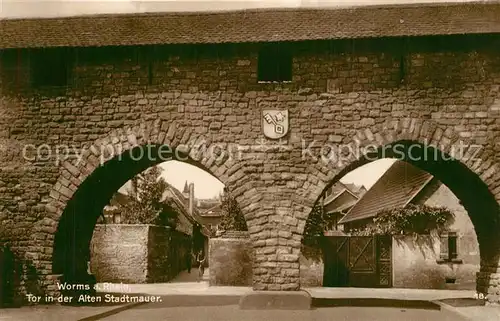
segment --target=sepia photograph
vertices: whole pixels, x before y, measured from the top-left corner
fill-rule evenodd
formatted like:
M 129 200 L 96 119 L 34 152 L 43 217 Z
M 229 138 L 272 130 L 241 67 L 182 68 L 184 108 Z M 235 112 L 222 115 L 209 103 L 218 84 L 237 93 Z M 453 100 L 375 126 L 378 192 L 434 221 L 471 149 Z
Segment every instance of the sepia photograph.
M 125 320 L 192 321 L 500 321 L 500 0 L 156 0 L 0 0 L 0 321 L 121 321 Z

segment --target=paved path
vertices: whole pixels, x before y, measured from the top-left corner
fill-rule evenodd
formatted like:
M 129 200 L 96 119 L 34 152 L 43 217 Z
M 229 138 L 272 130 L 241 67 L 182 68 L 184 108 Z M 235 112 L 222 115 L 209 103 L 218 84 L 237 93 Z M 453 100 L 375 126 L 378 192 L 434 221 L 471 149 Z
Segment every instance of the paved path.
M 304 288 L 310 293 L 313 298 L 333 299 L 338 298 L 372 298 L 389 299 L 412 300 L 426 300 L 430 301 L 448 298 L 468 298 L 472 299 L 474 295 L 475 291 L 451 290 L 435 290 L 413 289 L 398 289 L 394 288 L 384 289 L 360 288 Z M 125 288 L 124 292 L 132 294 L 145 294 L 165 296 L 176 295 L 215 296 L 241 296 L 253 290 L 251 287 L 209 286 L 208 279 L 208 272 L 206 271 L 202 282 L 191 281 L 187 282 L 180 281 L 185 280 L 190 278 L 186 271 L 175 280 L 169 283 L 141 284 L 133 284 L 121 285 Z
M 103 321 L 115 321 L 140 320 L 163 321 L 171 320 L 186 321 L 197 321 L 201 320 L 208 321 L 282 321 L 320 321 L 325 320 L 348 321 L 451 321 L 465 321 L 452 314 L 437 310 L 400 309 L 390 308 L 325 308 L 306 311 L 255 311 L 239 310 L 238 306 L 212 307 L 191 307 L 163 308 L 151 305 L 125 311 L 119 314 L 104 318 Z
M 184 271 L 180 272 L 178 276 L 177 276 L 172 280 L 168 283 L 194 283 L 192 284 L 198 283 L 198 272 L 199 274 L 198 268 L 193 268 L 189 274 L 187 271 Z M 207 282 L 208 284 L 209 278 L 209 270 L 205 268 L 204 274 L 202 278 L 202 282 Z
M 0 309 L 0 321 L 75 321 L 94 316 L 95 315 L 108 312 L 117 308 L 117 306 L 107 307 L 75 307 L 56 305 L 52 305 L 48 306 L 36 306 L 16 308 Z
M 0 309 L 0 321 L 8 320 L 45 321 L 80 320 L 116 309 L 129 308 L 113 316 L 97 318 L 93 320 L 142 320 L 147 316 L 148 320 L 250 320 L 282 320 L 292 321 L 296 319 L 317 320 L 330 319 L 350 321 L 377 320 L 419 321 L 434 320 L 444 321 L 459 320 L 457 314 L 479 321 L 500 321 L 500 307 L 465 307 L 459 302 L 473 299 L 474 291 L 427 290 L 413 289 L 320 288 L 306 288 L 316 303 L 322 301 L 329 302 L 337 300 L 338 306 L 349 305 L 367 299 L 434 301 L 446 299 L 458 299 L 443 306 L 441 312 L 434 310 L 361 307 L 346 307 L 324 308 L 308 311 L 295 311 L 291 314 L 285 311 L 240 311 L 237 305 L 240 297 L 252 289 L 248 287 L 228 287 L 222 286 L 210 287 L 208 283 L 209 273 L 207 269 L 201 282 L 197 282 L 198 269 L 193 269 L 191 273 L 183 272 L 169 283 L 149 284 L 113 285 L 122 290 L 120 295 L 136 296 L 140 294 L 158 296 L 161 302 L 145 304 L 133 307 L 119 303 L 112 306 L 77 307 L 61 306 L 48 306 L 26 307 L 15 309 Z M 447 319 L 449 314 L 453 315 L 456 319 Z M 329 306 L 320 304 L 316 306 Z

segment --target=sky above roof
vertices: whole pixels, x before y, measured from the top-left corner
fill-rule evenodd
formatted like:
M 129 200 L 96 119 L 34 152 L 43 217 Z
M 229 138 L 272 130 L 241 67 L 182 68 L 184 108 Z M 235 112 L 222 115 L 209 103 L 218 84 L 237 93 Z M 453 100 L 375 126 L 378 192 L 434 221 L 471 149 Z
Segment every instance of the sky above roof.
M 191 11 L 211 11 L 266 8 L 330 7 L 342 7 L 351 6 L 420 3 L 472 2 L 470 0 L 457 0 L 453 1 L 445 0 L 360 0 L 353 1 L 345 0 L 227 0 L 218 1 L 202 0 L 195 1 L 189 0 L 151 1 L 117 0 L 15 0 L 0 0 L 0 18 L 52 17 L 72 16 L 94 14 L 129 13 Z

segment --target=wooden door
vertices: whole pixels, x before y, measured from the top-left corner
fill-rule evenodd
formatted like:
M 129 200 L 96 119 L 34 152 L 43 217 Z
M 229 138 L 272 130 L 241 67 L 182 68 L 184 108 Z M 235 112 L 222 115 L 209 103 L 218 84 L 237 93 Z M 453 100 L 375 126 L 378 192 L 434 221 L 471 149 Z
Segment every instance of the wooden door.
M 330 236 L 324 238 L 323 249 L 324 269 L 323 286 L 328 287 L 365 287 L 369 288 L 388 287 L 392 286 L 391 238 L 383 236 Z

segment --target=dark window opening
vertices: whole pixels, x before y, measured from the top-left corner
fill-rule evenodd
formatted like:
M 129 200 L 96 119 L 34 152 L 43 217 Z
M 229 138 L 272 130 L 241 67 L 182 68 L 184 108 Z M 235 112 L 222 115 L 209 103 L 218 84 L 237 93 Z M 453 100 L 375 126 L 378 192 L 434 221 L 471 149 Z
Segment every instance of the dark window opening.
M 441 242 L 440 259 L 444 261 L 449 261 L 456 260 L 458 257 L 457 236 L 455 232 L 448 232 L 448 234 L 446 235 L 441 236 Z
M 292 56 L 289 49 L 286 46 L 273 44 L 274 45 L 265 45 L 260 49 L 258 59 L 258 81 L 263 82 L 283 82 L 292 80 Z
M 448 249 L 449 259 L 452 260 L 456 259 L 458 257 L 457 248 L 457 237 L 456 233 L 452 232 L 451 232 L 449 233 L 448 234 Z
M 32 83 L 35 87 L 44 86 L 66 86 L 68 83 L 69 75 L 71 68 L 70 64 L 71 58 L 70 50 L 60 49 L 58 48 L 54 49 L 41 49 L 32 51 L 31 58 Z

